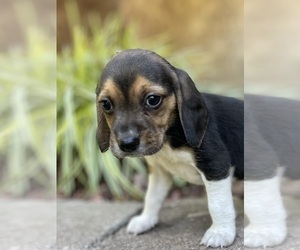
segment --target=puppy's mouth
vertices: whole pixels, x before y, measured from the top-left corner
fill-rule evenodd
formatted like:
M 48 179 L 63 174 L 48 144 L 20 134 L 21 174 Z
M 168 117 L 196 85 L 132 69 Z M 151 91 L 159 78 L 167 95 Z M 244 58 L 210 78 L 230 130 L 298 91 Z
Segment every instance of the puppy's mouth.
M 111 143 L 111 148 L 112 152 L 117 158 L 134 157 L 142 157 L 155 154 L 156 153 L 162 148 L 163 144 L 164 143 L 162 143 L 155 145 L 148 146 L 146 145 L 139 145 L 136 149 L 131 151 L 125 150 L 125 151 L 121 149 L 123 147 L 115 143 Z

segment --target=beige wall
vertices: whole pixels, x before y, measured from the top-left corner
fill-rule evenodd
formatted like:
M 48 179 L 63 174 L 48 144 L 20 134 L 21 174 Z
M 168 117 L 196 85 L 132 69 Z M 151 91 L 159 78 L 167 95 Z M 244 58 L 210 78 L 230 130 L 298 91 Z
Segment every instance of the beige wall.
M 300 2 L 296 0 L 275 1 L 269 0 L 254 0 L 250 1 L 245 1 L 245 19 L 244 23 L 245 43 L 244 49 L 245 65 L 245 92 L 255 93 L 300 98 L 300 18 Z

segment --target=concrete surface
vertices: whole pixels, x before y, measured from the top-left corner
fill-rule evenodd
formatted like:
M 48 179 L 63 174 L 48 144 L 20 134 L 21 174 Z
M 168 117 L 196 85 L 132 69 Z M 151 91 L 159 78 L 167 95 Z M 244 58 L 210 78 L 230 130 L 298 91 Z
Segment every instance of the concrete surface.
M 31 200 L 0 199 L 0 250 L 41 250 L 56 249 L 55 245 L 56 239 L 56 201 Z
M 149 232 L 138 236 L 127 235 L 125 227 L 113 235 L 98 244 L 93 246 L 92 250 L 111 250 L 115 249 L 134 250 L 132 249 L 141 250 L 151 249 L 156 250 L 173 250 L 196 249 L 206 249 L 206 247 L 200 245 L 200 241 L 206 230 L 211 224 L 211 220 L 208 212 L 206 199 L 187 199 L 171 202 L 166 202 L 160 214 L 160 224 L 155 228 Z M 243 249 L 243 202 L 240 200 L 235 200 L 235 206 L 238 214 L 237 221 L 237 237 L 230 249 Z
M 211 222 L 207 207 L 207 202 L 205 198 L 199 199 L 187 199 L 165 202 L 160 215 L 160 224 L 150 232 L 137 236 L 126 234 L 126 225 L 132 215 L 139 214 L 142 204 L 135 202 L 114 202 L 92 201 L 69 200 L 49 201 L 0 199 L 0 250 L 74 250 L 153 250 L 177 250 L 207 249 L 200 245 L 201 238 Z M 289 217 L 287 221 L 288 229 L 288 238 L 282 245 L 271 249 L 282 250 L 296 250 L 300 249 L 300 199 L 285 198 L 284 200 L 288 211 Z M 243 201 L 235 198 L 235 205 L 237 212 L 237 236 L 235 242 L 227 249 L 232 250 L 243 249 L 243 227 L 244 223 L 243 210 Z
M 99 241 L 100 241 L 108 235 L 112 234 L 121 227 L 135 214 L 142 208 L 141 203 L 131 202 L 118 203 L 118 202 L 110 203 L 112 202 L 89 202 L 77 200 L 71 200 L 67 201 L 58 201 L 57 210 L 57 248 L 62 250 L 89 249 L 91 245 Z

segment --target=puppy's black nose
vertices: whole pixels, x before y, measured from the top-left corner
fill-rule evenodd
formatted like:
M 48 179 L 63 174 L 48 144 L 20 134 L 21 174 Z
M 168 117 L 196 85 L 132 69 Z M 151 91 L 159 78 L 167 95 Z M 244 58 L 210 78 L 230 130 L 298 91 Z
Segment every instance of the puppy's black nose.
M 136 137 L 126 137 L 119 140 L 119 146 L 122 151 L 127 152 L 131 152 L 135 151 L 138 147 L 140 143 L 140 139 Z

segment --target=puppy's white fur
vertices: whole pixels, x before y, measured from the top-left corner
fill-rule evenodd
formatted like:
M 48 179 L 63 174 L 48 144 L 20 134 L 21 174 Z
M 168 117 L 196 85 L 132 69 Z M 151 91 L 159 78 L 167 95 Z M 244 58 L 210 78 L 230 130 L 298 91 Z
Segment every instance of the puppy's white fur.
M 138 216 L 133 217 L 127 227 L 127 231 L 136 235 L 147 231 L 152 228 L 157 224 L 159 211 L 164 200 L 172 184 L 172 180 L 171 175 L 159 166 L 151 167 L 151 172 L 149 175 L 148 189 L 147 190 L 143 212 Z
M 286 236 L 286 214 L 281 197 L 280 190 L 280 179 L 283 171 L 278 171 L 278 174 L 274 177 L 266 180 L 258 181 L 244 181 L 245 207 L 245 212 L 248 217 L 250 224 L 245 228 L 244 235 L 244 244 L 248 247 L 261 247 L 274 246 L 282 243 Z
M 158 221 L 158 214 L 164 199 L 172 183 L 172 179 L 170 173 L 177 175 L 190 182 L 198 185 L 204 182 L 206 188 L 208 199 L 208 206 L 213 222 L 212 226 L 208 229 L 203 238 L 201 243 L 207 246 L 218 247 L 228 246 L 233 242 L 235 235 L 235 215 L 231 190 L 231 175 L 225 179 L 218 181 L 208 181 L 200 170 L 196 166 L 192 153 L 188 149 L 182 150 L 172 150 L 169 145 L 164 145 L 162 149 L 155 155 L 145 157 L 152 171 L 149 177 L 149 182 L 145 202 L 144 209 L 141 215 L 132 218 L 127 228 L 127 232 L 138 234 L 153 228 Z
M 210 214 L 212 218 L 213 224 L 206 232 L 202 239 L 201 243 L 207 246 L 216 247 L 221 247 L 231 245 L 234 240 L 236 232 L 235 225 L 235 212 L 234 208 L 231 188 L 232 182 L 232 175 L 230 175 L 225 179 L 217 181 L 208 181 L 203 174 L 203 179 L 206 189 L 208 200 L 208 206 Z

